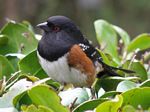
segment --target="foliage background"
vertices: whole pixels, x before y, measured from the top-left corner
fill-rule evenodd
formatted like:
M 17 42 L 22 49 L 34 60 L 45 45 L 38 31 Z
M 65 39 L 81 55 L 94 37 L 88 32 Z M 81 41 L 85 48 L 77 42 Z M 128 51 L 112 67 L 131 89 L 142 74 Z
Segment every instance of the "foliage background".
M 104 19 L 115 25 L 120 26 L 128 32 L 131 36 L 132 37 L 134 37 L 144 32 L 149 32 L 150 27 L 150 21 L 149 23 L 150 17 L 149 11 L 150 9 L 150 1 L 148 0 L 0 0 L 0 27 L 1 27 L 6 23 L 5 19 L 8 18 L 17 21 L 21 22 L 19 21 L 25 20 L 30 21 L 33 26 L 43 21 L 44 21 L 50 16 L 59 14 L 60 15 L 64 15 L 69 17 L 75 21 L 80 27 L 81 29 L 88 38 L 95 42 L 96 42 L 95 38 L 95 34 L 94 30 L 93 23 L 96 19 Z
M 0 112 L 17 112 L 21 110 L 24 112 L 69 112 L 71 109 L 74 112 L 81 112 L 85 111 L 96 112 L 150 112 L 150 61 L 149 63 L 150 53 L 146 50 L 150 48 L 150 36 L 147 29 L 145 29 L 148 24 L 142 26 L 146 21 L 143 20 L 150 16 L 147 15 L 142 15 L 148 11 L 144 10 L 137 14 L 136 11 L 142 11 L 140 8 L 148 7 L 148 2 L 144 1 L 140 2 L 139 0 L 134 12 L 133 13 L 130 9 L 134 8 L 135 4 L 131 1 L 129 5 L 125 5 L 126 2 L 114 1 L 110 2 L 93 0 L 92 2 L 87 0 L 86 1 L 82 0 L 70 1 L 66 0 L 62 1 L 27 1 L 15 0 L 9 1 L 7 0 L 2 2 L 6 5 L 1 7 L 7 8 L 3 12 L 4 17 L 1 22 L 3 26 L 0 30 Z M 121 67 L 135 71 L 135 74 L 129 74 L 119 71 L 115 71 L 121 76 L 112 77 L 107 74 L 108 76 L 96 80 L 92 87 L 95 89 L 98 99 L 91 99 L 91 94 L 88 88 L 74 88 L 60 91 L 61 85 L 49 78 L 46 78 L 47 76 L 40 66 L 38 61 L 36 52 L 37 44 L 41 35 L 37 35 L 32 26 L 28 21 L 32 22 L 33 26 L 38 23 L 46 20 L 48 14 L 54 15 L 59 14 L 66 15 L 74 20 L 78 24 L 88 37 L 92 37 L 91 40 L 97 40 L 98 45 L 100 45 L 99 50 L 104 62 L 109 65 L 117 67 L 121 66 Z M 141 15 L 135 17 L 137 20 L 130 21 L 130 16 L 124 16 L 131 13 Z M 130 37 L 126 31 L 118 26 L 126 26 L 128 33 L 132 32 Z M 124 5 L 128 8 L 123 12 L 117 13 L 122 10 Z M 111 5 L 117 9 L 115 13 L 112 13 L 113 9 Z M 8 17 L 6 25 L 3 21 L 5 17 Z M 118 22 L 125 22 L 129 24 L 122 25 Z M 136 23 L 140 17 L 142 20 Z M 20 22 L 11 21 L 13 19 Z M 43 8 L 48 8 L 44 10 L 40 10 Z M 134 25 L 132 27 L 131 22 L 132 21 Z M 106 7 L 108 3 L 112 3 Z M 135 37 L 132 41 L 131 37 Z M 66 8 L 72 9 L 70 11 Z M 37 6 L 36 3 L 40 3 Z M 21 21 L 23 20 L 29 20 L 27 21 Z M 95 28 L 95 31 L 91 29 Z

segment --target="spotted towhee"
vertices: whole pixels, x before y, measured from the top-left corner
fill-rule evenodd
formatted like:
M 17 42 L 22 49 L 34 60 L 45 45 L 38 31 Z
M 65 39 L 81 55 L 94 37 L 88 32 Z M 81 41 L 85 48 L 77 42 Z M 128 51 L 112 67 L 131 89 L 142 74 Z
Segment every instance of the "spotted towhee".
M 116 68 L 108 65 L 104 63 L 101 56 L 98 52 L 89 42 L 84 36 L 79 29 L 74 23 L 73 21 L 66 17 L 62 16 L 52 16 L 45 22 L 38 25 L 37 26 L 44 30 L 44 32 L 42 38 L 39 42 L 37 52 L 40 64 L 45 71 L 51 78 L 64 84 L 66 83 L 70 83 L 74 85 L 75 86 L 86 87 L 90 87 L 94 81 L 96 77 L 96 73 L 103 74 L 105 73 L 111 75 L 119 75 L 114 71 L 117 70 L 122 70 L 122 71 L 131 73 L 132 71 L 119 68 Z

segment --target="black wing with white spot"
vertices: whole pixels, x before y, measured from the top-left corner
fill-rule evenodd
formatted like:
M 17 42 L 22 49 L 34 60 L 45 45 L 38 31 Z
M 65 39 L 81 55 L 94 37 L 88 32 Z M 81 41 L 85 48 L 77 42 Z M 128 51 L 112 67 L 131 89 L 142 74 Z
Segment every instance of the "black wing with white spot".
M 93 62 L 97 61 L 98 57 L 99 58 L 102 60 L 101 56 L 98 52 L 92 45 L 88 44 L 85 44 L 81 43 L 79 45 L 86 54 Z
M 79 45 L 89 58 L 95 63 L 96 61 L 100 64 L 101 64 L 104 69 L 102 72 L 103 73 L 99 73 L 100 75 L 107 74 L 111 75 L 112 76 L 119 76 L 119 74 L 118 74 L 114 71 L 119 70 L 120 70 L 127 73 L 136 73 L 133 71 L 124 69 L 110 66 L 111 65 L 106 65 L 108 64 L 104 63 L 102 58 L 98 51 L 91 45 L 89 43 L 87 44 L 80 43 Z

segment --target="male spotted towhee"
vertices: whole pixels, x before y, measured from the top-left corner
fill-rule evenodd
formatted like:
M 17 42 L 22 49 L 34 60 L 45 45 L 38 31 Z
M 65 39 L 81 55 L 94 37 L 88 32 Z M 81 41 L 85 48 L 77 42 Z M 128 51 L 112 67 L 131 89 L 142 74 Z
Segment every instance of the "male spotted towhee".
M 41 28 L 44 32 L 42 38 L 39 42 L 38 46 L 37 53 L 39 60 L 40 63 L 45 72 L 54 80 L 64 84 L 66 83 L 70 83 L 74 85 L 75 86 L 86 87 L 90 87 L 94 81 L 96 77 L 96 73 L 103 74 L 105 73 L 109 75 L 119 75 L 114 71 L 120 69 L 121 70 L 125 72 L 132 73 L 132 71 L 119 68 L 116 68 L 108 65 L 104 63 L 101 56 L 98 51 L 94 48 L 84 36 L 79 29 L 74 23 L 73 21 L 66 17 L 62 16 L 52 16 L 45 22 L 38 25 L 37 26 Z

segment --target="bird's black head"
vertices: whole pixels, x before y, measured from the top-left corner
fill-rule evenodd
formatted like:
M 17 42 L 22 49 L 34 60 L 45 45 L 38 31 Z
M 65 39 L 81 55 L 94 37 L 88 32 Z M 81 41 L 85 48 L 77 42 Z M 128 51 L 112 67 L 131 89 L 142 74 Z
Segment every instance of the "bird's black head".
M 82 34 L 79 29 L 74 23 L 72 20 L 64 16 L 51 16 L 53 17 L 49 17 L 47 21 L 37 25 L 37 27 L 42 28 L 40 29 L 44 30 L 44 33 L 49 34 L 47 33 L 59 34 L 61 31 L 61 33 L 64 32 L 71 36 L 71 37 L 78 38 L 76 39 L 84 37 L 82 35 Z
M 84 40 L 84 38 L 81 32 L 77 26 L 75 25 L 73 21 L 66 17 L 62 16 L 53 16 L 49 18 L 47 18 L 49 19 L 45 22 L 38 25 L 36 26 L 41 28 L 44 32 L 43 36 L 39 43 L 38 48 L 39 54 L 43 57 L 50 61 L 52 61 L 56 60 L 60 57 L 64 55 L 74 44 L 82 43 Z

